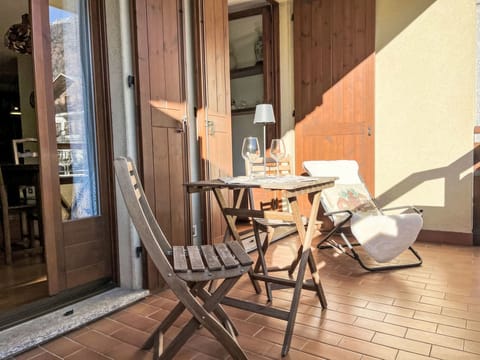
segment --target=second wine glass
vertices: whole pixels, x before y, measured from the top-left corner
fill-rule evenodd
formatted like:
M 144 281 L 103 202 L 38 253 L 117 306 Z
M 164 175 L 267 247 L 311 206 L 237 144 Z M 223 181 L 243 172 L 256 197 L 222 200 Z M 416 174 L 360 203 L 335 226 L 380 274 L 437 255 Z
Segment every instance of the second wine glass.
M 247 137 L 243 139 L 242 150 L 242 156 L 245 160 L 249 162 L 250 166 L 250 178 L 254 177 L 252 173 L 253 169 L 253 165 L 255 161 L 259 158 L 260 154 L 260 150 L 259 145 L 258 138 L 254 137 Z
M 271 157 L 275 160 L 277 169 L 277 176 L 281 175 L 280 174 L 279 167 L 279 162 L 285 158 L 286 154 L 286 150 L 285 145 L 282 139 L 272 139 L 270 150 Z

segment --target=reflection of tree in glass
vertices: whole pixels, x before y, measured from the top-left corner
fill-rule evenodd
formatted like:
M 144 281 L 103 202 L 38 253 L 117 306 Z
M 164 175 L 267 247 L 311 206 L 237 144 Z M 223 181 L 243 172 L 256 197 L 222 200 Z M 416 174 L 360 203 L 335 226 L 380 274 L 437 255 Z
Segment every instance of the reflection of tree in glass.
M 61 113 L 69 111 L 80 111 L 83 109 L 82 92 L 82 80 L 81 43 L 80 26 L 78 16 L 72 15 L 63 19 L 55 21 L 50 24 L 51 40 L 52 70 L 54 81 L 63 75 L 74 81 L 65 82 L 64 90 L 55 94 L 55 107 L 56 113 Z

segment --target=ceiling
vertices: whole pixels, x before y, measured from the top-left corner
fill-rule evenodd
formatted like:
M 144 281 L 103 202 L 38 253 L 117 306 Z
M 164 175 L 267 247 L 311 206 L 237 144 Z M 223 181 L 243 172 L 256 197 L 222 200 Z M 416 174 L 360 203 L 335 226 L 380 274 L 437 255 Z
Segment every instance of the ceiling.
M 229 12 L 234 12 L 243 10 L 261 5 L 267 4 L 267 0 L 228 0 L 228 4 Z

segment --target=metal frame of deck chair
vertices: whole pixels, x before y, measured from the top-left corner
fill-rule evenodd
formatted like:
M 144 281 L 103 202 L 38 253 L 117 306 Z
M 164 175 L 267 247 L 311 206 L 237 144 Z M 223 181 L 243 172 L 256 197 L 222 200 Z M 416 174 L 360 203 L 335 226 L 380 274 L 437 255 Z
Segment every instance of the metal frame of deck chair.
M 386 211 L 395 210 L 411 210 L 411 214 L 390 215 L 391 221 L 413 221 L 416 228 L 412 232 L 411 240 L 415 241 L 423 223 L 421 210 L 411 206 L 397 207 L 386 209 L 380 209 L 370 195 L 358 173 L 358 163 L 354 160 L 327 160 L 323 161 L 304 161 L 303 166 L 310 176 L 337 176 L 336 187 L 322 191 L 321 203 L 325 211 L 324 215 L 329 217 L 335 226 L 321 240 L 317 246 L 319 249 L 334 248 L 358 261 L 363 268 L 369 271 L 391 270 L 418 266 L 422 265 L 422 259 L 416 250 L 410 245 L 401 251 L 409 250 L 417 260 L 413 262 L 373 266 L 367 265 L 355 248 L 363 244 L 350 242 L 342 229 L 350 224 L 353 230 L 352 220 L 359 221 L 363 219 L 378 219 L 382 221 L 390 216 L 385 214 Z M 344 197 L 340 196 L 336 198 L 334 194 L 342 191 L 350 194 L 355 191 L 355 200 L 348 204 Z M 363 246 L 368 255 L 379 263 L 387 262 L 393 259 L 379 260 L 364 246 Z M 333 239 L 333 235 L 339 235 L 345 244 L 341 244 Z M 380 234 L 376 237 L 381 241 L 384 236 Z M 342 208 L 338 210 L 338 204 L 343 204 Z
M 115 160 L 116 175 L 129 213 L 144 246 L 165 282 L 177 297 L 179 302 L 144 344 L 144 349 L 149 349 L 154 346 L 153 359 L 172 359 L 179 350 L 199 327 L 205 327 L 225 348 L 234 359 L 247 359 L 246 355 L 239 345 L 236 339 L 238 332 L 228 316 L 220 305 L 221 301 L 242 275 L 247 273 L 253 262 L 237 241 L 212 245 L 190 246 L 171 246 L 160 228 L 146 199 L 136 168 L 130 159 L 120 157 Z M 186 308 L 191 314 L 191 319 L 164 350 L 163 346 L 163 335 L 183 312 Z M 223 280 L 216 288 L 214 292 L 209 292 L 205 287 L 211 280 Z

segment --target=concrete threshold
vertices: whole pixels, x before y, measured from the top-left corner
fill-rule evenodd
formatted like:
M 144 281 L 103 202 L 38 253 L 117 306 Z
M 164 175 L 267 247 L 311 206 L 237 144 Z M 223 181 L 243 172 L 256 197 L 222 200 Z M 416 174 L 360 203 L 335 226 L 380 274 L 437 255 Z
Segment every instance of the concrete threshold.
M 119 287 L 70 305 L 47 314 L 12 327 L 0 332 L 0 359 L 5 359 L 39 345 L 70 331 L 74 330 L 144 298 L 149 295 L 149 290 L 135 290 L 120 288 Z

